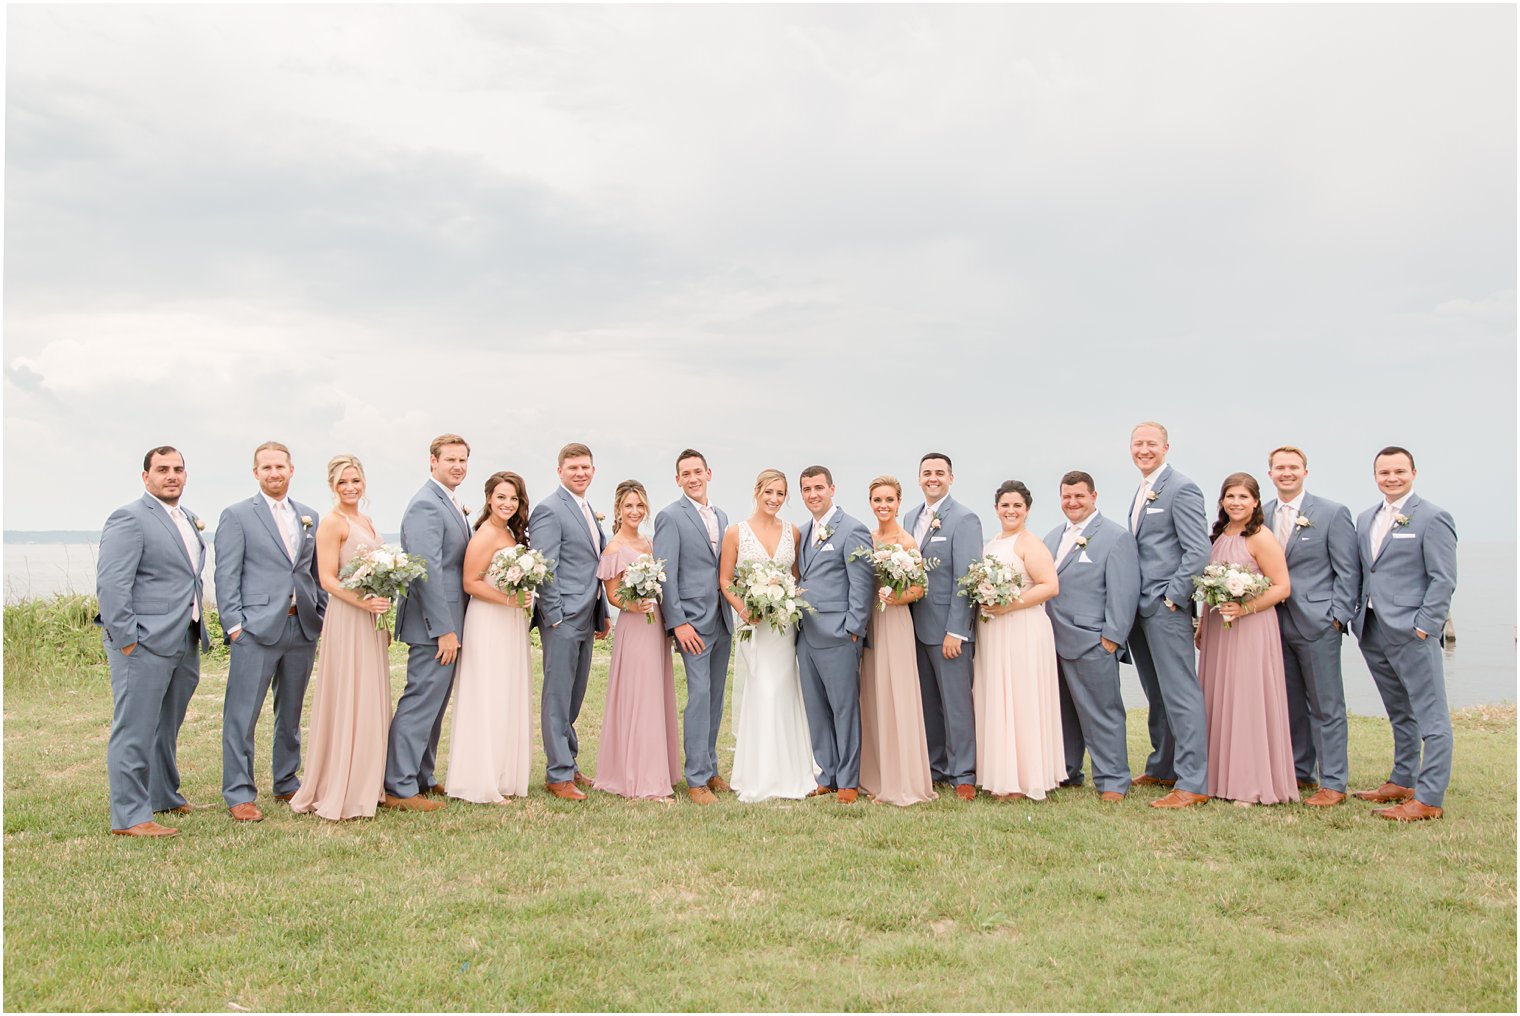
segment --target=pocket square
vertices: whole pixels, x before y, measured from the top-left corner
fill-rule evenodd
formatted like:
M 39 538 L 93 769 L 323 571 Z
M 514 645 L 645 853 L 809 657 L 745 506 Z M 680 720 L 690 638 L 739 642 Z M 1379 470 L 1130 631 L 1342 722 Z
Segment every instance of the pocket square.
M 1391 538 L 1398 539 L 1413 539 L 1417 538 L 1418 534 L 1412 533 L 1393 533 Z
M 827 552 L 835 550 L 834 545 L 829 543 L 820 548 L 819 553 Z
M 946 540 L 946 537 L 939 536 L 931 537 L 930 542 L 942 542 Z
M 1146 510 L 1146 514 L 1153 514 L 1162 513 L 1166 510 L 1162 508 L 1147 507 Z
M 1078 561 L 1080 563 L 1093 563 L 1091 558 L 1090 558 L 1084 549 L 1080 554 Z

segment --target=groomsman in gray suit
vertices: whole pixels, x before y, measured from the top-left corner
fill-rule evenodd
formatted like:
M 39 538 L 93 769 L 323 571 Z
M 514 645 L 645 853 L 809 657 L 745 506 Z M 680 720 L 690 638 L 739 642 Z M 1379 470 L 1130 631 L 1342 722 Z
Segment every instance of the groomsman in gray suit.
M 1123 527 L 1104 518 L 1098 511 L 1093 476 L 1083 471 L 1070 471 L 1060 481 L 1061 508 L 1069 522 L 1048 533 L 1044 541 L 1057 565 L 1060 593 L 1045 604 L 1053 630 L 1058 660 L 1062 725 L 1067 776 L 1063 785 L 1081 786 L 1083 750 L 1091 755 L 1094 784 L 1102 801 L 1113 803 L 1123 801 L 1131 782 L 1127 750 L 1126 713 L 1120 689 L 1119 662 L 1136 617 L 1140 579 L 1137 551 L 1133 537 Z
M 688 701 L 683 716 L 683 743 L 688 794 L 699 806 L 715 803 L 715 793 L 730 792 L 731 786 L 717 773 L 716 742 L 720 724 L 731 643 L 731 616 L 719 592 L 719 562 L 721 538 L 729 523 L 726 514 L 709 503 L 707 488 L 712 474 L 703 453 L 689 448 L 678 454 L 675 477 L 684 494 L 656 516 L 653 544 L 654 557 L 664 560 L 666 578 L 661 605 L 666 627 L 679 645 L 687 680 Z
M 1208 801 L 1206 716 L 1202 689 L 1197 675 L 1192 616 L 1193 576 L 1203 573 L 1211 548 L 1205 518 L 1203 496 L 1198 486 L 1165 462 L 1169 446 L 1166 427 L 1148 420 L 1132 429 L 1130 452 L 1143 477 L 1129 512 L 1129 528 L 1136 541 L 1141 583 L 1137 618 L 1130 634 L 1129 647 L 1150 706 L 1149 731 L 1153 748 L 1144 774 L 1133 781 L 1136 785 L 1175 785 L 1173 790 L 1150 805 L 1161 808 L 1184 808 Z
M 582 443 L 569 443 L 559 451 L 557 472 L 562 485 L 533 509 L 529 523 L 529 544 L 553 562 L 554 578 L 541 589 L 535 611 L 543 647 L 542 734 L 547 763 L 546 787 L 553 796 L 569 800 L 585 800 L 586 794 L 579 788 L 592 786 L 577 766 L 578 738 L 574 726 L 585 696 L 595 639 L 607 637 L 609 618 L 608 604 L 596 571 L 607 539 L 585 496 L 595 471 L 591 449 Z
M 1413 493 L 1416 470 L 1411 452 L 1393 445 L 1377 453 L 1373 473 L 1385 500 L 1357 518 L 1361 589 L 1351 625 L 1384 703 L 1393 730 L 1394 762 L 1389 780 L 1377 789 L 1355 793 L 1359 799 L 1395 805 L 1373 811 L 1379 817 L 1399 822 L 1440 818 L 1450 774 L 1453 736 L 1445 690 L 1442 657 L 1443 632 L 1456 582 L 1456 535 L 1451 514 Z
M 153 821 L 154 812 L 188 813 L 193 809 L 179 792 L 177 736 L 199 676 L 199 651 L 209 651 L 210 643 L 202 619 L 204 544 L 201 519 L 179 505 L 187 475 L 182 455 L 171 446 L 161 446 L 145 454 L 142 477 L 145 496 L 112 512 L 102 529 L 97 570 L 98 624 L 102 629 L 109 664 L 114 706 L 107 756 L 112 833 L 129 836 L 168 837 L 179 831 Z
M 383 803 L 388 808 L 424 811 L 442 809 L 444 789 L 434 782 L 436 752 L 454 676 L 465 607 L 463 588 L 463 555 L 472 535 L 467 513 L 456 497 L 456 489 L 466 476 L 470 448 L 462 437 L 447 433 L 432 440 L 429 461 L 431 477 L 413 497 L 403 515 L 400 539 L 404 550 L 427 561 L 427 579 L 412 584 L 407 595 L 397 600 L 396 635 L 409 645 L 406 686 L 396 706 L 390 728 Z
M 921 458 L 918 481 L 926 501 L 910 514 L 911 531 L 925 558 L 939 559 L 939 566 L 929 571 L 927 594 L 910 606 L 917 642 L 918 668 L 932 776 L 935 781 L 954 784 L 957 797 L 969 801 L 975 798 L 976 733 L 972 689 L 975 619 L 969 598 L 956 595 L 956 582 L 983 553 L 981 521 L 977 514 L 948 496 L 954 481 L 950 456 L 932 451 Z
M 837 791 L 839 804 L 854 803 L 858 793 L 861 741 L 859 699 L 859 672 L 875 587 L 874 569 L 865 556 L 850 561 L 852 553 L 872 547 L 869 529 L 834 505 L 835 488 L 830 470 L 815 464 L 803 470 L 799 482 L 802 499 L 812 516 L 802 535 L 799 563 L 800 585 L 817 614 L 803 613 L 797 640 L 799 674 L 815 761 L 820 770 L 819 784 L 810 797 Z
M 1281 635 L 1291 732 L 1298 783 L 1304 788 L 1314 783 L 1316 760 L 1319 768 L 1319 789 L 1302 803 L 1316 807 L 1336 806 L 1346 799 L 1348 773 L 1346 708 L 1341 667 L 1342 635 L 1356 609 L 1360 578 L 1355 529 L 1348 508 L 1303 490 L 1308 471 L 1306 454 L 1295 446 L 1282 446 L 1269 453 L 1269 474 L 1279 496 L 1263 506 L 1264 519 L 1285 550 L 1291 585 L 1289 598 L 1276 606 Z
M 255 728 L 268 690 L 274 688 L 273 790 L 276 800 L 290 801 L 299 787 L 301 713 L 328 597 L 317 575 L 314 537 L 319 513 L 287 496 L 293 466 L 287 446 L 271 440 L 255 449 L 253 471 L 261 492 L 222 511 L 216 531 L 215 582 L 218 609 L 231 655 L 224 702 L 223 741 L 223 796 L 235 821 L 261 821 L 253 765 Z

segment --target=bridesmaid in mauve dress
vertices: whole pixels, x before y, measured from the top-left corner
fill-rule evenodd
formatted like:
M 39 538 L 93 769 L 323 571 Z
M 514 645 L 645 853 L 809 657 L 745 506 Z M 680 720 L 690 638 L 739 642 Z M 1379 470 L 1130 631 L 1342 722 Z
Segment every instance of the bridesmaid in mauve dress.
M 476 803 L 505 805 L 510 797 L 527 796 L 531 753 L 531 665 L 528 616 L 520 597 L 507 595 L 484 579 L 494 554 L 526 541 L 529 505 L 524 483 L 519 474 L 505 471 L 493 473 L 485 485 L 486 506 L 464 555 L 463 588 L 471 597 L 465 617 L 454 688 L 453 720 L 445 786 L 449 797 Z
M 307 739 L 309 747 L 301 785 L 290 803 L 293 812 L 313 812 L 328 821 L 373 816 L 382 795 L 391 707 L 388 652 L 389 632 L 374 623 L 390 609 L 389 599 L 364 597 L 343 587 L 337 575 L 359 550 L 383 544 L 371 520 L 358 509 L 366 487 L 362 464 L 354 456 L 340 455 L 329 461 L 328 479 L 338 504 L 318 528 L 316 540 L 320 582 L 330 596 L 321 631 L 316 684 Z
M 873 802 L 906 806 L 938 798 L 933 789 L 917 664 L 917 650 L 909 604 L 921 598 L 926 590 L 916 584 L 899 597 L 884 586 L 877 593 L 885 609 L 872 609 L 867 645 L 863 652 L 860 676 L 861 746 L 860 785 Z M 894 477 L 882 476 L 872 481 L 869 491 L 870 505 L 880 524 L 872 536 L 874 548 L 892 544 L 912 549 L 918 547 L 910 534 L 897 522 L 901 499 L 901 485 Z
M 641 555 L 653 552 L 650 541 L 641 535 L 638 528 L 649 512 L 645 488 L 634 480 L 620 482 L 615 493 L 613 536 L 602 555 L 596 578 L 603 581 L 610 601 L 619 608 L 613 639 L 606 700 L 594 789 L 627 797 L 673 803 L 673 786 L 681 777 L 678 744 L 672 651 L 657 600 L 620 601 L 617 591 L 627 566 Z
M 1299 800 L 1294 764 L 1278 620 L 1274 606 L 1289 596 L 1290 584 L 1284 552 L 1262 518 L 1258 482 L 1248 473 L 1235 473 L 1222 484 L 1210 563 L 1232 563 L 1266 575 L 1272 583 L 1266 591 L 1242 604 L 1228 603 L 1205 611 L 1195 638 L 1200 649 L 1199 672 L 1204 694 L 1208 734 L 1209 795 L 1244 805 Z
M 982 609 L 992 620 L 979 622 L 973 684 L 976 731 L 978 784 L 998 799 L 1043 798 L 1066 777 L 1054 634 L 1043 604 L 1059 592 L 1055 564 L 1045 544 L 1024 528 L 1033 499 L 1026 485 L 1010 480 L 1000 486 L 995 501 L 1003 532 L 986 544 L 985 553 L 999 558 L 1025 576 L 1020 598 L 1010 605 Z

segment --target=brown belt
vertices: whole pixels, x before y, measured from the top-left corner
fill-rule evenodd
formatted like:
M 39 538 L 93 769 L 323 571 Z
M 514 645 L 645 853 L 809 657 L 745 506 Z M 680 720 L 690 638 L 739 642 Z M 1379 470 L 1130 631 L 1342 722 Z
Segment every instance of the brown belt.
M 288 611 L 288 616 L 295 616 L 297 613 L 297 609 L 296 605 L 292 604 Z

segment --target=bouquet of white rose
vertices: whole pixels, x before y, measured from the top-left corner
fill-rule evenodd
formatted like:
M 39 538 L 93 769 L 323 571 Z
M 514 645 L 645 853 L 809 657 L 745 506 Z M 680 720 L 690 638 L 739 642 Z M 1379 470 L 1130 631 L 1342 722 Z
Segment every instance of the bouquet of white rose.
M 990 554 L 972 562 L 966 573 L 958 581 L 958 595 L 965 596 L 980 608 L 1009 605 L 1021 599 L 1021 591 L 1024 585 L 1024 578 L 1022 574 L 995 556 Z M 991 615 L 981 611 L 980 620 L 985 621 L 993 620 Z
M 499 550 L 494 554 L 488 566 L 485 576 L 487 582 L 508 596 L 518 596 L 522 599 L 524 612 L 531 616 L 532 593 L 554 578 L 553 563 L 540 552 L 519 544 L 512 547 Z
M 628 604 L 636 600 L 661 600 L 666 575 L 663 568 L 664 560 L 654 558 L 650 553 L 642 553 L 626 567 L 617 592 L 618 599 Z M 653 611 L 644 615 L 647 624 L 654 624 Z
M 410 555 L 396 545 L 382 545 L 377 547 L 361 548 L 341 571 L 339 577 L 344 588 L 363 594 L 365 598 L 376 597 L 394 600 L 405 594 L 412 581 L 427 580 L 427 565 L 424 559 Z M 376 630 L 384 627 L 385 615 L 376 615 L 375 621 Z
M 804 612 L 816 613 L 815 609 L 800 597 L 800 591 L 789 569 L 773 561 L 757 560 L 738 564 L 729 591 L 739 598 L 755 624 L 768 623 L 778 633 L 785 633 L 799 622 Z M 743 642 L 752 636 L 753 626 L 741 627 L 737 640 Z
M 1213 563 L 1206 566 L 1202 574 L 1192 577 L 1195 588 L 1194 599 L 1200 603 L 1216 609 L 1224 603 L 1241 603 L 1266 591 L 1272 583 L 1266 576 L 1241 565 L 1226 563 Z M 1231 628 L 1231 620 L 1227 618 L 1223 620 L 1223 628 Z
M 880 547 L 860 547 L 849 556 L 850 562 L 863 557 L 871 562 L 877 579 L 886 590 L 897 596 L 902 596 L 910 587 L 927 584 L 927 571 L 937 567 L 940 562 L 935 558 L 925 559 L 916 548 L 906 548 L 899 544 L 885 544 Z M 879 599 L 878 609 L 884 611 L 887 605 L 884 599 Z

